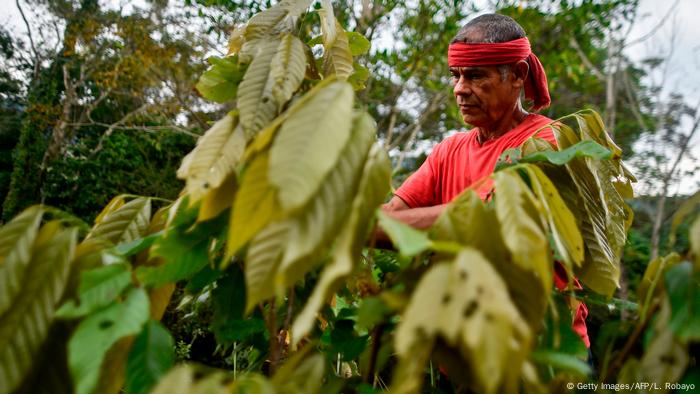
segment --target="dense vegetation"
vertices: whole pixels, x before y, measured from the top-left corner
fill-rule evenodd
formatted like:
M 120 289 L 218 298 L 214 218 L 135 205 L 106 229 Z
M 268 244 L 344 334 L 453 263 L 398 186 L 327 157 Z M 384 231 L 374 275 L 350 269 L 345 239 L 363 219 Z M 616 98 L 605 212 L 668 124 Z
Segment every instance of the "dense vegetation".
M 620 161 L 643 130 L 623 108 L 612 116 L 594 77 L 565 58 L 579 56 L 569 43 L 578 39 L 591 60 L 604 55 L 604 35 L 590 26 L 609 26 L 614 15 L 631 18 L 636 2 L 583 3 L 564 12 L 506 6 L 500 11 L 518 16 L 531 34 L 553 35 L 538 50 L 550 56 L 552 88 L 561 98 L 550 116 L 590 106 L 605 108 L 606 122 L 616 122 L 614 140 L 595 111 L 585 110 L 563 118 L 555 130 L 559 151 L 535 138 L 505 155 L 492 179 L 496 190 L 487 203 L 467 191 L 454 201 L 429 232 L 416 231 L 375 212 L 390 191 L 393 165 L 385 150 L 458 125 L 444 74 L 444 47 L 467 10 L 450 3 L 420 2 L 416 9 L 392 2 L 366 6 L 358 19 L 349 7 L 332 8 L 330 2 L 284 1 L 266 8 L 232 31 L 226 56 L 210 57 L 207 71 L 193 60 L 207 51 L 208 40 L 166 28 L 180 18 L 202 18 L 211 22 L 213 36 L 231 22 L 208 14 L 225 6 L 236 17 L 246 18 L 261 9 L 214 3 L 200 4 L 198 15 L 170 15 L 160 3 L 128 17 L 99 9 L 97 2 L 86 0 L 76 5 L 48 3 L 50 11 L 66 20 L 60 55 L 35 70 L 25 95 L 11 72 L 1 75 L 9 87 L 3 99 L 2 149 L 14 146 L 13 162 L 3 162 L 6 224 L 0 230 L 0 392 L 149 392 L 237 391 L 248 392 L 457 392 L 558 392 L 575 382 L 700 384 L 695 350 L 699 339 L 700 221 L 695 219 L 697 196 L 682 204 L 660 238 L 680 252 L 654 258 L 648 238 L 654 227 L 651 217 L 633 227 L 633 208 L 646 201 L 631 201 L 633 177 Z M 415 46 L 371 52 L 369 40 L 383 17 L 400 8 L 405 39 Z M 570 308 L 581 300 L 595 308 L 591 326 L 595 368 L 586 363 L 587 349 L 571 329 Z M 584 290 L 553 291 L 554 259 L 584 283 Z M 387 231 L 398 251 L 375 249 L 372 230 L 376 220 Z M 429 103 L 418 117 L 398 100 L 409 95 Z M 395 157 L 395 182 L 412 163 L 404 152 Z M 13 58 L 11 35 L 2 34 L 6 59 Z M 624 69 L 639 90 L 642 69 Z M 223 105 L 209 112 L 202 98 Z M 582 93 L 574 98 L 563 93 L 571 89 Z

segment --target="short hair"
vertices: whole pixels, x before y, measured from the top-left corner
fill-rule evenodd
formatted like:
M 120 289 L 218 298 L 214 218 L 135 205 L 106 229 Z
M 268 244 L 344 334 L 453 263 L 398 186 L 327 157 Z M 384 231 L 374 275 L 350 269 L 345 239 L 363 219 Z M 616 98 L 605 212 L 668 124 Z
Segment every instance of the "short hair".
M 524 29 L 512 18 L 504 15 L 496 14 L 484 14 L 473 19 L 461 28 L 457 34 L 450 43 L 464 42 L 462 43 L 499 43 L 506 42 L 526 37 Z M 498 67 L 502 80 L 507 79 L 507 73 L 511 70 L 511 65 L 499 65 Z

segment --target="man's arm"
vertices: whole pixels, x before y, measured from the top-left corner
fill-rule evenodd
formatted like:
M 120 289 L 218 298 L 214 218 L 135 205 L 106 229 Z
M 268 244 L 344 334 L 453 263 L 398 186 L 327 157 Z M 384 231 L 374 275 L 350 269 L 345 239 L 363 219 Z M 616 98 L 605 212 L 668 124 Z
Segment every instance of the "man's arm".
M 397 196 L 393 196 L 389 203 L 382 205 L 382 211 L 391 217 L 418 229 L 425 229 L 430 227 L 436 220 L 445 208 L 446 204 L 427 207 L 411 208 L 400 198 Z
M 445 208 L 446 204 L 428 207 L 410 208 L 401 198 L 394 196 L 390 201 L 382 206 L 382 211 L 391 217 L 418 229 L 425 229 L 430 227 Z M 391 247 L 390 239 L 381 227 L 377 226 L 375 232 L 375 239 L 377 242 L 377 246 L 384 248 Z

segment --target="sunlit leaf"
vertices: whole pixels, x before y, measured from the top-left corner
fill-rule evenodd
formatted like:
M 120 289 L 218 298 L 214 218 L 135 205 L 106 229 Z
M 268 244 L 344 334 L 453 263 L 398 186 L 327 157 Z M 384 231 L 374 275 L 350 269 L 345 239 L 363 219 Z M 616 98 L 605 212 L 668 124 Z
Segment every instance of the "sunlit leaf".
M 347 79 L 353 72 L 353 59 L 347 34 L 339 23 L 335 20 L 335 39 L 330 42 L 324 44 L 323 71 L 324 76 L 336 75 L 340 79 Z
M 39 231 L 32 247 L 31 258 L 27 266 L 22 282 L 17 286 L 21 291 L 21 297 L 16 297 L 10 306 L 0 316 L 0 392 L 13 392 L 31 368 L 40 348 L 47 338 L 57 304 L 63 294 L 75 248 L 77 233 L 76 229 L 62 230 L 58 227 L 47 224 Z
M 279 201 L 286 212 L 303 206 L 318 189 L 322 181 L 335 164 L 350 135 L 352 108 L 354 96 L 351 86 L 343 82 L 333 82 L 326 86 L 315 94 L 297 111 L 290 115 L 280 129 L 270 151 L 269 182 L 279 189 Z
M 318 251 L 325 248 L 342 226 L 343 222 L 347 217 L 362 174 L 363 166 L 369 150 L 375 138 L 376 126 L 372 118 L 367 113 L 358 113 L 354 119 L 351 136 L 333 168 L 324 180 L 316 194 L 302 211 L 292 219 L 289 236 L 289 240 L 279 269 L 278 282 L 288 286 L 294 283 L 304 275 L 309 269 L 309 262 L 305 261 Z
M 370 48 L 370 41 L 365 37 L 361 34 L 357 32 L 348 32 L 346 33 L 348 40 L 350 49 L 352 56 L 359 56 L 364 54 L 368 52 Z
M 42 215 L 42 209 L 37 205 L 24 211 L 0 229 L 0 315 L 10 308 L 21 289 L 27 267 L 31 259 L 32 247 L 38 231 Z
M 271 64 L 277 53 L 281 43 L 280 39 L 269 39 L 259 44 L 260 49 L 253 59 L 239 87 L 237 99 L 237 105 L 240 112 L 240 120 L 246 136 L 250 137 L 256 134 L 276 116 L 280 105 L 273 95 L 273 86 L 275 82 L 271 74 Z
M 345 277 L 353 271 L 354 263 L 358 257 L 367 235 L 374 211 L 378 205 L 382 203 L 388 191 L 391 173 L 391 165 L 387 154 L 380 145 L 374 144 L 371 149 L 363 171 L 362 180 L 359 186 L 357 194 L 352 203 L 351 214 L 347 221 L 346 225 L 340 233 L 333 254 L 333 261 L 322 271 L 321 276 L 303 310 L 297 316 L 292 326 L 292 344 L 297 344 L 311 329 L 317 313 L 325 302 L 337 288 Z
M 236 98 L 237 90 L 238 85 L 242 79 L 245 71 L 240 68 L 238 64 L 238 57 L 234 55 L 222 58 L 210 57 L 208 60 L 211 66 L 207 71 L 202 74 L 195 87 L 204 98 L 217 102 L 222 103 Z
M 580 266 L 584 258 L 584 249 L 582 237 L 578 229 L 577 221 L 561 197 L 556 187 L 540 168 L 533 166 L 523 166 L 522 168 L 528 175 L 532 190 L 542 204 L 544 213 L 546 217 L 558 253 L 563 257 L 563 261 L 571 272 L 574 266 Z
M 434 339 L 438 337 L 460 354 L 470 367 L 469 372 L 479 392 L 489 393 L 498 392 L 515 392 L 520 376 L 520 369 L 531 344 L 531 332 L 511 301 L 505 284 L 498 274 L 477 250 L 466 247 L 452 262 L 435 265 L 423 275 L 412 295 L 410 303 L 402 315 L 402 319 L 395 336 L 395 348 L 402 364 L 413 357 L 416 347 L 431 346 Z
M 545 162 L 557 165 L 563 165 L 575 158 L 583 158 L 588 157 L 594 160 L 603 160 L 612 158 L 612 152 L 594 141 L 590 140 L 585 140 L 561 150 L 552 150 L 550 145 L 550 150 L 538 150 L 519 159 L 519 162 L 526 163 L 532 163 Z M 536 143 L 533 140 L 527 140 L 524 145 Z M 523 145 L 523 152 L 526 152 L 529 148 Z
M 268 180 L 269 154 L 266 152 L 255 157 L 243 174 L 240 190 L 236 195 L 230 217 L 227 248 L 227 256 L 229 257 L 235 254 L 241 247 L 247 243 L 277 215 L 279 215 L 279 205 L 276 191 Z
M 151 216 L 151 198 L 138 197 L 105 215 L 103 219 L 93 227 L 87 238 L 98 238 L 107 240 L 115 244 L 122 242 L 129 242 L 135 240 L 144 236 L 150 222 Z

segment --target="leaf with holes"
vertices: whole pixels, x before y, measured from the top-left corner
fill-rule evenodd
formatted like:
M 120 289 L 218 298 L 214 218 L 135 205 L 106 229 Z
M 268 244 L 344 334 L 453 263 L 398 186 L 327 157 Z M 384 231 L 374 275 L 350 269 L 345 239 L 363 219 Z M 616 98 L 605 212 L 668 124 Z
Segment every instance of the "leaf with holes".
M 26 270 L 31 259 L 32 247 L 38 231 L 42 215 L 42 210 L 38 205 L 25 210 L 11 221 L 0 228 L 0 315 L 10 308 L 16 297 L 20 293 Z
M 434 340 L 439 338 L 450 346 L 458 349 L 461 356 L 469 365 L 470 377 L 475 382 L 479 392 L 489 393 L 500 392 L 517 392 L 521 368 L 533 337 L 530 330 L 511 300 L 504 282 L 488 261 L 477 250 L 467 247 L 451 262 L 434 265 L 422 277 L 411 297 L 410 302 L 403 314 L 395 336 L 395 348 L 401 364 L 412 358 L 416 347 L 431 346 Z
M 138 197 L 106 215 L 100 223 L 96 224 L 86 238 L 104 239 L 115 244 L 125 242 L 130 242 L 144 236 L 148 228 L 151 217 L 151 199 L 143 197 Z
M 69 343 L 69 365 L 76 388 L 78 394 L 91 394 L 95 388 L 100 372 L 100 367 L 107 351 L 121 338 L 139 333 L 149 317 L 149 308 L 148 297 L 144 289 L 130 289 L 122 303 L 115 303 L 89 316 L 78 325 Z
M 469 246 L 479 250 L 499 273 L 507 285 L 511 298 L 518 309 L 533 330 L 539 330 L 545 313 L 551 288 L 531 285 L 539 282 L 536 272 L 528 267 L 524 267 L 513 263 L 513 257 L 505 243 L 499 222 L 493 205 L 484 203 L 473 189 L 467 189 L 448 205 L 432 227 L 431 232 L 434 239 L 442 241 L 455 241 L 465 246 Z
M 49 222 L 40 229 L 31 249 L 31 257 L 20 285 L 21 297 L 16 297 L 10 306 L 0 316 L 0 392 L 6 393 L 13 392 L 31 369 L 41 347 L 47 338 L 57 305 L 63 294 L 68 279 L 71 262 L 74 254 L 77 237 L 77 229 L 61 230 L 59 222 Z

